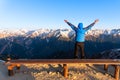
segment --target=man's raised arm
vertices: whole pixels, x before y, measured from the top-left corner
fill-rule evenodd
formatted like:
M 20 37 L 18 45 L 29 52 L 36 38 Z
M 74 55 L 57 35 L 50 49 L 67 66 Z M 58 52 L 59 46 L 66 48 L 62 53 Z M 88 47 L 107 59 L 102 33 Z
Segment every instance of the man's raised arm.
M 98 19 L 95 20 L 95 21 L 83 29 L 88 30 L 93 26 L 100 20 Z
M 66 20 L 63 21 L 65 22 L 74 30 L 76 30 L 78 28 Z

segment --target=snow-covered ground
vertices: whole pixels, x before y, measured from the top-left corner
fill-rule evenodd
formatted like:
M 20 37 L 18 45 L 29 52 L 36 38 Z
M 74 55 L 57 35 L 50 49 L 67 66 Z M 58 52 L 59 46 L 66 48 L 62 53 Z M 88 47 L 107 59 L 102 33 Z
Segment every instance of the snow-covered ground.
M 60 64 L 23 64 L 20 70 L 21 71 L 14 71 L 15 73 L 15 75 L 10 77 L 9 75 L 8 77 L 7 66 L 4 62 L 0 62 L 0 80 L 116 80 L 113 77 L 114 72 L 114 68 L 111 66 L 109 66 L 109 68 L 108 73 L 110 74 L 105 73 L 105 72 L 102 65 L 90 65 L 72 64 L 68 64 L 69 71 L 68 76 L 68 78 L 64 78 L 62 72 L 63 72 L 62 65 Z

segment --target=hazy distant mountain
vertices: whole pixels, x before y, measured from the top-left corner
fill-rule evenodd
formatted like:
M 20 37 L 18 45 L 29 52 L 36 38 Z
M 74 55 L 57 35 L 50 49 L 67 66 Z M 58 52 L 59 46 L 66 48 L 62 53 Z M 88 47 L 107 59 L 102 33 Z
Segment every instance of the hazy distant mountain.
M 0 53 L 3 57 L 4 54 L 4 56 L 8 54 L 14 56 L 12 57 L 25 58 L 71 58 L 73 57 L 74 49 L 74 44 L 75 32 L 69 29 L 59 29 L 55 30 L 49 29 L 41 29 L 29 31 L 25 29 L 20 29 L 22 30 L 0 30 Z M 103 50 L 108 50 L 116 48 L 120 48 L 120 29 L 106 30 L 100 30 L 96 29 L 98 30 L 91 30 L 88 32 L 86 34 L 85 50 L 87 55 L 89 58 L 100 52 L 105 51 Z

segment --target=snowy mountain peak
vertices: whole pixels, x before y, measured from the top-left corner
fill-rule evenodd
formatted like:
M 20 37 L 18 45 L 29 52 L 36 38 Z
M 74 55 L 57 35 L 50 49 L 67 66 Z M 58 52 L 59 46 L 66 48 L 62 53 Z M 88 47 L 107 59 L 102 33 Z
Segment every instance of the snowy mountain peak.
M 29 37 L 27 36 L 32 37 L 45 37 L 43 38 L 48 37 L 54 36 L 55 37 L 60 37 L 61 36 L 62 37 L 69 38 L 75 34 L 75 32 L 69 29 L 59 29 L 55 30 L 51 29 L 45 29 L 31 30 L 21 29 L 19 30 L 0 30 L 0 38 L 10 37 L 14 36 L 12 37 L 17 36 L 25 36 Z M 96 30 L 91 30 L 86 33 L 86 35 L 89 35 L 98 36 L 102 34 L 103 35 L 120 35 L 120 29 L 105 30 L 95 29 Z

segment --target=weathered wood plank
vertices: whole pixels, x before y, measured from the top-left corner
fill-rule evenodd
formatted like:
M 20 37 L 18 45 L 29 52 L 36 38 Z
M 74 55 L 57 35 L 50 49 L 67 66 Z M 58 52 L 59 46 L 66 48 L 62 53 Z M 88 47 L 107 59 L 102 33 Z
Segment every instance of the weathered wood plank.
M 27 64 L 40 63 L 51 64 L 55 64 L 53 63 L 58 64 L 56 63 L 61 64 L 70 64 L 68 63 L 72 64 L 73 62 L 73 64 L 77 63 L 84 64 L 106 64 L 117 65 L 118 64 L 119 66 L 120 62 L 120 59 L 20 59 L 16 60 L 11 60 L 8 62 L 13 63 L 18 64 L 16 63 L 23 64 Z

